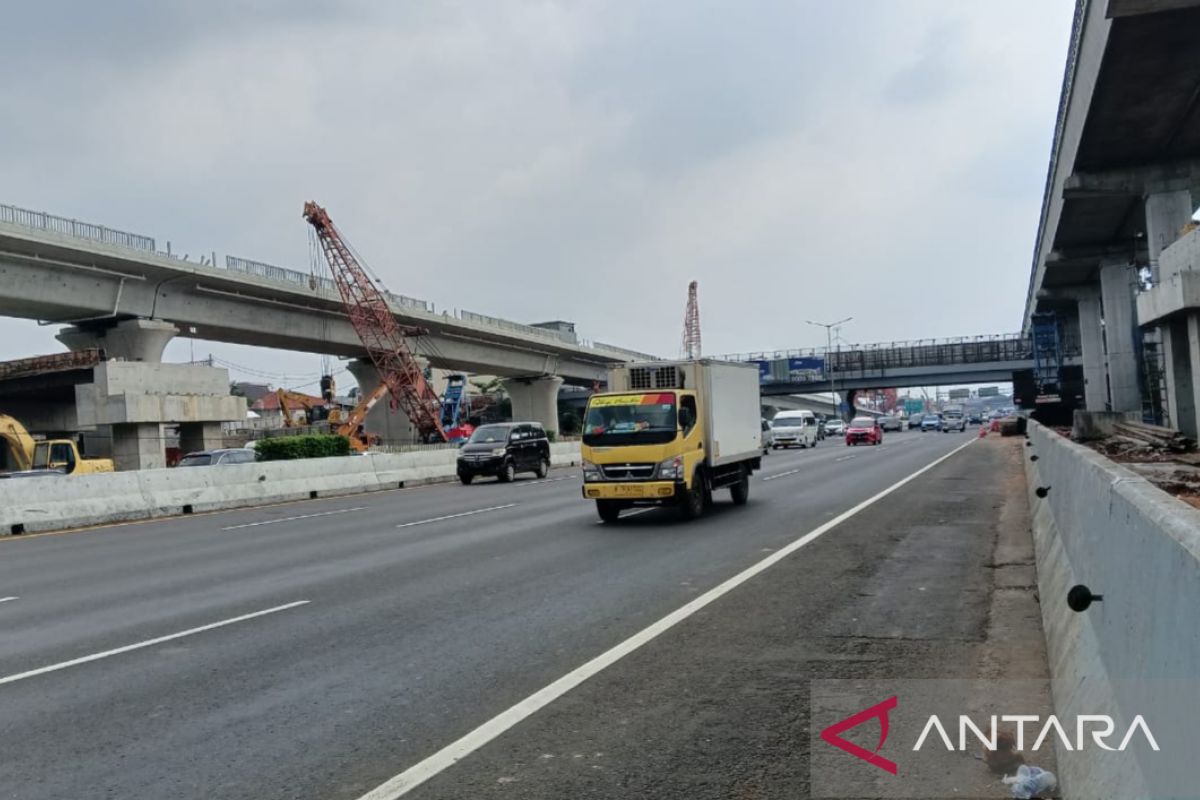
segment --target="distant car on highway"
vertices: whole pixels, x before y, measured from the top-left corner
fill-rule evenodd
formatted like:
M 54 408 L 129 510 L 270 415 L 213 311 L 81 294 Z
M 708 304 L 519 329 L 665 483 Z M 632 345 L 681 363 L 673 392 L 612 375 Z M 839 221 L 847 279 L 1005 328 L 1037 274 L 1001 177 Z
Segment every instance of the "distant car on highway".
M 972 412 L 968 414 L 968 424 L 982 424 L 983 420 L 983 415 L 979 412 Z
M 796 446 L 807 447 L 815 447 L 817 443 L 817 421 L 813 412 L 804 410 L 791 410 L 778 412 L 771 422 L 772 430 L 772 447 L 776 448 Z
M 831 419 L 826 422 L 825 430 L 827 435 L 832 436 L 840 436 L 844 434 L 846 430 L 846 423 L 840 419 Z
M 888 415 L 880 417 L 878 421 L 881 429 L 885 431 L 903 431 L 903 420 L 896 416 Z
M 942 429 L 942 419 L 940 415 L 936 414 L 925 414 L 922 418 L 920 426 L 922 432 L 939 431 Z
M 762 420 L 762 436 L 761 441 L 764 455 L 769 453 L 773 445 L 773 431 L 771 422 L 764 418 Z
M 948 432 L 952 430 L 958 432 L 965 432 L 967 423 L 966 418 L 961 410 L 948 410 L 943 414 L 942 425 L 942 432 Z
M 217 449 L 209 451 L 202 451 L 190 453 L 182 457 L 177 466 L 182 467 L 211 466 L 256 462 L 256 451 L 249 448 L 231 448 L 229 449 Z
M 850 423 L 845 432 L 845 441 L 847 446 L 862 444 L 880 445 L 883 438 L 883 431 L 878 420 L 870 417 L 855 417 Z
M 911 414 L 908 418 L 907 426 L 909 429 L 920 428 L 924 414 L 916 413 L 918 414 Z
M 499 424 L 488 424 L 476 428 L 467 441 L 460 447 L 457 459 L 457 474 L 462 484 L 470 484 L 475 477 L 483 475 L 495 476 L 500 482 L 511 482 L 517 473 L 532 472 L 539 478 L 545 478 L 550 468 L 550 447 L 547 435 L 541 424 L 536 422 L 512 422 Z

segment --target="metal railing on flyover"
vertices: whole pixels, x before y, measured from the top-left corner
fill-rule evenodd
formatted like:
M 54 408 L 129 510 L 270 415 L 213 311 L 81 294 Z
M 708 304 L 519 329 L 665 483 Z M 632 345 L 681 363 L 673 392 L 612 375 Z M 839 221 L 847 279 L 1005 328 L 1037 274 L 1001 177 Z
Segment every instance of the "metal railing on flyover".
M 225 259 L 226 269 L 252 275 L 273 281 L 284 282 L 307 287 L 311 289 L 319 289 L 336 292 L 338 288 L 332 279 L 253 260 L 227 255 Z M 432 313 L 434 309 L 432 303 L 414 298 L 385 291 L 384 295 L 395 305 Z
M 153 253 L 156 249 L 155 239 L 141 235 L 67 218 L 0 203 L 0 222 L 40 230 L 44 230 L 90 241 L 100 242 Z
M 905 341 L 856 345 L 830 351 L 820 348 L 744 353 L 723 356 L 726 360 L 768 362 L 792 359 L 811 359 L 828 365 L 834 373 L 857 372 L 872 372 L 903 368 L 953 366 L 958 365 L 1033 360 L 1032 341 L 1019 334 L 998 335 Z M 1060 344 L 1063 357 L 1079 356 L 1079 341 L 1074 337 L 1064 337 Z

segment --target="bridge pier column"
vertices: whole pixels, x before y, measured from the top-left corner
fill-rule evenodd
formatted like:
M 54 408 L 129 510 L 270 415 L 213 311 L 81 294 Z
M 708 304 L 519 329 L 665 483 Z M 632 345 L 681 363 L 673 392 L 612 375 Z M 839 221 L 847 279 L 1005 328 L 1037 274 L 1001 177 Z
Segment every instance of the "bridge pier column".
M 364 422 L 364 427 L 367 432 L 378 435 L 383 444 L 411 444 L 419 442 L 419 432 L 401 408 L 393 407 L 390 395 L 385 394 L 368 413 Z M 356 379 L 361 397 L 365 397 L 379 386 L 381 381 L 378 371 L 371 361 L 364 359 L 355 359 L 347 365 L 348 370 Z M 423 369 L 426 363 L 424 359 L 420 359 Z
M 1145 218 L 1150 267 L 1156 279 L 1160 278 L 1159 271 L 1159 258 L 1161 251 L 1170 245 L 1179 237 L 1181 229 L 1190 221 L 1195 210 L 1191 193 L 1188 189 L 1148 192 L 1145 197 Z
M 512 414 L 514 420 L 540 422 L 547 432 L 557 435 L 559 429 L 558 414 L 558 397 L 559 389 L 563 383 L 563 378 L 558 376 L 545 376 L 537 378 L 512 378 L 503 380 L 503 385 L 512 402 Z
M 194 452 L 217 449 L 222 447 L 224 439 L 220 422 L 206 421 L 204 422 L 180 423 L 180 452 L 184 455 Z
M 1193 438 L 1200 436 L 1200 408 L 1197 404 L 1200 399 L 1200 313 L 1173 316 L 1161 326 L 1169 420 L 1170 424 Z
M 115 469 L 119 471 L 166 468 L 166 464 L 164 440 L 160 423 L 143 423 L 115 424 L 111 426 L 112 436 L 112 453 Z
M 1136 269 L 1126 260 L 1102 262 L 1100 268 L 1101 296 L 1103 305 L 1109 394 L 1113 411 L 1141 411 L 1142 406 L 1139 376 L 1139 361 L 1137 343 L 1140 333 L 1137 324 L 1135 300 Z
M 1108 404 L 1108 384 L 1105 362 L 1104 339 L 1104 327 L 1102 323 L 1100 293 L 1098 289 L 1090 288 L 1080 292 L 1076 298 L 1081 341 L 1083 374 L 1085 382 L 1085 405 L 1088 410 L 1105 410 Z
M 159 320 L 132 319 L 122 321 L 106 329 L 94 330 L 73 326 L 65 328 L 55 337 L 73 351 L 97 347 L 104 349 L 106 358 L 160 363 L 166 346 L 180 331 L 173 324 Z

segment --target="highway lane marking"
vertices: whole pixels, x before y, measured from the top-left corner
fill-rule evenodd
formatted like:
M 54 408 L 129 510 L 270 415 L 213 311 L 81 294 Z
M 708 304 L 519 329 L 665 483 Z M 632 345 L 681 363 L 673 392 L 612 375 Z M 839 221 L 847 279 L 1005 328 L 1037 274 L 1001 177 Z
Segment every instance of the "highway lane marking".
M 795 474 L 801 471 L 800 468 L 795 468 L 787 471 L 769 476 L 765 476 L 761 479 L 764 481 L 769 481 Z
M 606 651 L 512 706 L 445 747 L 405 770 L 362 796 L 357 800 L 396 800 L 463 759 L 587 680 L 677 625 L 739 586 L 945 461 L 978 440 L 972 439 L 821 525 Z
M 530 486 L 549 483 L 557 482 L 577 477 L 574 475 L 561 476 L 563 477 L 541 479 L 518 483 L 517 486 Z
M 839 457 L 834 460 L 837 462 L 841 462 L 849 460 L 857 457 L 856 454 L 850 454 L 845 456 Z
M 396 525 L 397 528 L 404 528 L 432 523 L 446 520 L 459 518 L 516 507 L 516 502 L 507 504 L 494 506 L 422 520 L 404 523 Z
M 241 524 L 223 527 L 219 530 L 226 531 L 294 521 L 299 520 L 329 516 L 365 510 L 369 507 L 353 507 L 348 508 L 308 514 Z
M 0 678 L 0 685 L 6 684 L 84 664 L 156 645 L 287 610 L 308 604 L 310 600 L 302 600 L 223 620 L 194 628 L 128 645 Z
M 633 510 L 623 514 L 622 519 L 627 519 L 634 516 L 656 510 L 660 507 L 654 506 L 652 507 L 646 507 Z M 603 520 L 599 520 L 594 523 L 596 525 L 607 525 Z
M 13 601 L 20 599 L 18 596 L 9 596 L 7 597 L 0 598 L 0 603 L 8 602 Z

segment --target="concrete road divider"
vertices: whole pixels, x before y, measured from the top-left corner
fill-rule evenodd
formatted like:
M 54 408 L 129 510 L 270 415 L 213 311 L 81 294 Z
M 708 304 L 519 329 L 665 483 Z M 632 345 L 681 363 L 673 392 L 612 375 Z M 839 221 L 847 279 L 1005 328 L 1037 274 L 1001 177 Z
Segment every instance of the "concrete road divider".
M 253 506 L 262 504 L 401 488 L 454 479 L 457 450 L 437 449 L 401 453 L 216 466 L 149 470 L 53 478 L 0 480 L 0 535 L 28 533 Z M 578 442 L 552 443 L 551 457 L 554 467 L 579 464 Z
M 1036 547 L 1038 582 L 1057 716 L 1075 719 L 1084 714 L 1111 715 L 1122 732 L 1138 714 L 1166 733 L 1191 697 L 1200 674 L 1200 636 L 1196 635 L 1195 610 L 1200 607 L 1200 512 L 1129 470 L 1035 422 L 1029 422 L 1030 449 L 1023 448 Z M 1160 754 L 1110 752 L 1095 747 L 1057 753 L 1064 797 L 1123 797 L 1180 796 L 1160 790 L 1176 777 L 1163 772 L 1195 766 L 1190 759 L 1152 758 Z M 1077 613 L 1068 607 L 1068 592 L 1081 584 L 1104 599 Z

